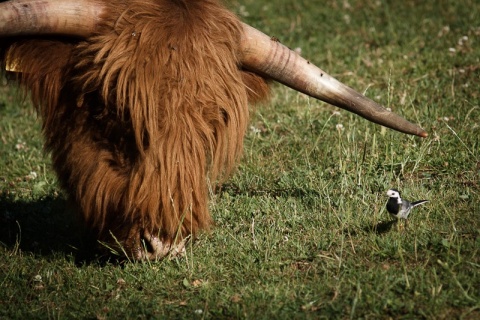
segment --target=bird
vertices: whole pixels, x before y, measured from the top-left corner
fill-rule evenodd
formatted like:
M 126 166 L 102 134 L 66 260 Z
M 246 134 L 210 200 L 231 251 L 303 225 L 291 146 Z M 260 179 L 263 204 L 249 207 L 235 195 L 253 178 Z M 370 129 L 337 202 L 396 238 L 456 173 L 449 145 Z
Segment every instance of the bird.
M 404 219 L 406 223 L 411 210 L 415 207 L 425 203 L 430 200 L 421 200 L 413 202 L 406 200 L 401 198 L 399 190 L 393 189 L 389 189 L 387 192 L 387 196 L 390 196 L 386 206 L 388 212 L 394 217 L 398 219 Z

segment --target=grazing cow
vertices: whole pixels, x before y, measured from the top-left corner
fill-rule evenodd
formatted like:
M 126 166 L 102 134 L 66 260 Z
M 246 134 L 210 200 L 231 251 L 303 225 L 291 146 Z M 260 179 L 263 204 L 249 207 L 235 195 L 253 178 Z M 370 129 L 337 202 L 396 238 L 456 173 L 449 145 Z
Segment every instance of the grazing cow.
M 234 168 L 240 157 L 249 114 L 248 105 L 268 97 L 267 79 L 272 79 L 304 93 L 355 113 L 369 120 L 406 133 L 427 136 L 424 131 L 339 82 L 274 39 L 245 24 L 215 0 L 13 0 L 0 3 L 0 61 L 7 73 L 11 74 L 29 94 L 42 120 L 46 148 L 51 154 L 54 168 L 61 184 L 80 213 L 85 224 L 98 240 L 123 249 L 126 254 L 135 259 L 155 259 L 182 252 L 186 239 L 209 227 L 212 221 L 208 211 L 208 186 L 220 183 Z

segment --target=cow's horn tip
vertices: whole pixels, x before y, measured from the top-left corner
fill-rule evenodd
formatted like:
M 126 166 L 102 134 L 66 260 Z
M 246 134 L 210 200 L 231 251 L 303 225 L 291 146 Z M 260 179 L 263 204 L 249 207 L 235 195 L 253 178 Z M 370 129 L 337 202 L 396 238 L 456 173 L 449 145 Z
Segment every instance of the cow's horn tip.
M 424 138 L 428 137 L 428 133 L 425 131 L 423 131 L 418 134 L 418 135 L 423 138 Z

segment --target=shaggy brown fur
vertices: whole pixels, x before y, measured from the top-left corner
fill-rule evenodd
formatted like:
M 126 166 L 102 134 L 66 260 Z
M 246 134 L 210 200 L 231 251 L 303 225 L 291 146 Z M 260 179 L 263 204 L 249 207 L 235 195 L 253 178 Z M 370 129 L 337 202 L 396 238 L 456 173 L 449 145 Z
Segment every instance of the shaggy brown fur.
M 100 240 L 114 244 L 118 241 L 132 257 L 137 257 L 141 239 L 150 234 L 157 235 L 164 243 L 175 243 L 210 226 L 211 220 L 208 210 L 208 187 L 219 182 L 232 171 L 240 157 L 249 114 L 247 104 L 264 98 L 269 91 L 263 78 L 241 69 L 239 61 L 240 25 L 237 18 L 213 0 L 147 0 L 119 1 L 105 1 L 111 9 L 98 34 L 84 41 L 69 39 L 17 40 L 8 47 L 5 56 L 16 62 L 22 73 L 19 81 L 29 92 L 42 118 L 47 150 L 51 152 L 54 166 L 61 183 L 81 212 L 86 224 Z

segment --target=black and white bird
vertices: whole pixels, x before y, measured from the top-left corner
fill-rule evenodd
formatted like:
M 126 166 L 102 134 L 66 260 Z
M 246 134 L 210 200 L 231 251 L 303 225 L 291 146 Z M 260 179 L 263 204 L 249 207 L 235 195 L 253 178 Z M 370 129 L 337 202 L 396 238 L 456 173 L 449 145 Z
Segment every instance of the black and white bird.
M 388 212 L 394 217 L 398 219 L 402 219 L 407 220 L 410 213 L 413 208 L 424 203 L 428 202 L 430 200 L 421 200 L 413 202 L 406 200 L 401 198 L 398 190 L 394 189 L 389 189 L 387 192 L 387 196 L 390 196 L 386 207 Z

